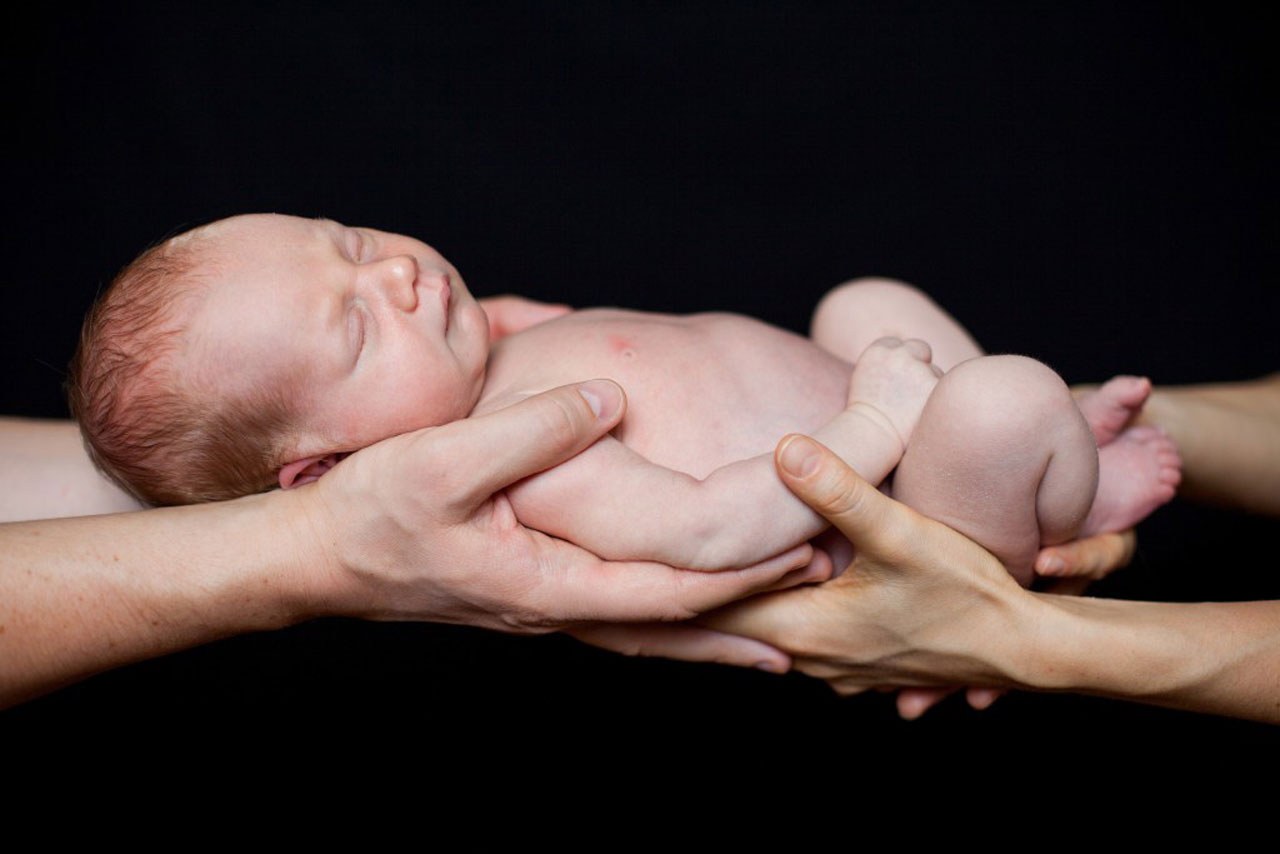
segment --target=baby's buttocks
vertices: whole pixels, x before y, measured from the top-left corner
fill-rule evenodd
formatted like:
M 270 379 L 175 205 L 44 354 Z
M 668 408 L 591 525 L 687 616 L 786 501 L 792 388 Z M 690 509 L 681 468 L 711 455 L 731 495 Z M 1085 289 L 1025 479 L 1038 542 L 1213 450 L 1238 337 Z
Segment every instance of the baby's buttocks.
M 605 376 L 620 383 L 628 393 L 628 413 L 615 435 L 633 449 L 657 463 L 701 477 L 723 464 L 771 451 L 785 433 L 817 429 L 844 406 L 850 366 L 802 337 L 743 316 L 724 314 L 673 316 L 607 309 L 577 312 L 495 343 L 482 402 L 490 397 L 534 392 L 585 379 Z

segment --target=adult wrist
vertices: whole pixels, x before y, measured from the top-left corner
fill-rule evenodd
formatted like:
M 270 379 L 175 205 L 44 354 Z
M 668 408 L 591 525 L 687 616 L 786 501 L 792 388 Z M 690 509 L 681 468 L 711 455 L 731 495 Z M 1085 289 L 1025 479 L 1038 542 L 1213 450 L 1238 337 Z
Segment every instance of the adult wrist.
M 1196 669 L 1200 660 L 1193 641 L 1162 617 L 1163 604 L 1037 594 L 1033 594 L 1038 604 L 1040 630 L 1034 634 L 1034 645 L 1019 676 L 1025 687 L 1036 690 L 1065 691 L 1135 700 L 1156 701 L 1199 679 Z
M 1058 611 L 1037 595 L 1011 582 L 987 591 L 986 617 L 971 634 L 975 641 L 974 648 L 967 652 L 972 661 L 980 662 L 986 671 L 981 681 L 994 687 L 1035 690 L 1055 690 L 1061 664 L 1057 659 L 1057 638 L 1071 633 L 1069 614 Z
M 257 542 L 265 559 L 258 565 L 252 579 L 258 586 L 264 609 L 264 617 L 275 624 L 266 628 L 279 628 L 316 618 L 343 614 L 336 555 L 342 534 L 333 520 L 328 518 L 314 486 L 295 490 L 283 490 L 236 501 L 231 504 L 245 504 L 245 510 L 253 514 L 254 532 L 245 532 L 251 541 Z

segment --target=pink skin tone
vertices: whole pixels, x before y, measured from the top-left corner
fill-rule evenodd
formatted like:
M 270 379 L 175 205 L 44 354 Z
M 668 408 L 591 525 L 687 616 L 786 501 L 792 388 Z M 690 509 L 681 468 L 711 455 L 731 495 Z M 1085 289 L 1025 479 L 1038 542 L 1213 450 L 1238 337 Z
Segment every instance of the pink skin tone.
M 487 412 L 582 376 L 612 376 L 627 388 L 630 404 L 624 425 L 574 458 L 507 491 L 521 521 L 609 558 L 647 559 L 702 569 L 749 565 L 772 556 L 804 566 L 811 552 L 794 546 L 821 532 L 826 522 L 779 484 L 770 452 L 778 436 L 792 431 L 813 434 L 874 483 L 903 463 L 895 493 L 987 544 L 1027 580 L 1037 547 L 1071 538 L 1092 524 L 1126 526 L 1158 505 L 1178 466 L 1167 439 L 1121 433 L 1110 463 L 1103 448 L 1104 488 L 1109 466 L 1126 473 L 1115 482 L 1139 487 L 1086 524 L 1094 494 L 1098 455 L 1089 426 L 1057 377 L 1036 362 L 1018 357 L 985 357 L 960 326 L 917 290 L 884 279 L 851 283 L 825 297 L 815 316 L 813 342 L 732 314 L 671 317 L 604 309 L 571 313 L 490 344 L 489 322 L 452 265 L 430 247 L 412 238 L 322 221 L 256 214 L 213 224 L 201 236 L 217 240 L 217 280 L 194 316 L 189 368 L 216 392 L 240 382 L 288 377 L 306 428 L 292 440 L 279 482 L 292 487 L 317 479 L 347 453 L 391 435 Z M 835 540 L 832 555 L 818 554 L 802 578 L 821 581 L 848 560 Z M 1141 405 L 1113 392 L 1091 421 L 1108 421 L 1106 411 Z M 956 484 L 993 502 L 951 494 Z M 995 445 L 1003 452 L 996 466 L 982 455 Z M 930 478 L 948 465 L 962 477 Z M 1009 453 L 1008 434 L 1021 438 L 1017 453 Z M 963 417 L 975 422 L 961 432 L 952 427 Z
M 193 322 L 193 346 L 188 354 L 193 366 L 217 364 L 217 383 L 229 383 L 248 376 L 294 375 L 296 388 L 316 391 L 298 397 L 308 429 L 295 442 L 279 481 L 291 487 L 317 478 L 336 461 L 337 454 L 356 450 L 393 434 L 467 417 L 480 395 L 489 349 L 488 320 L 455 268 L 430 246 L 412 238 L 365 228 L 350 228 L 331 221 L 269 215 L 250 215 L 214 223 L 202 236 L 219 241 L 220 276 Z

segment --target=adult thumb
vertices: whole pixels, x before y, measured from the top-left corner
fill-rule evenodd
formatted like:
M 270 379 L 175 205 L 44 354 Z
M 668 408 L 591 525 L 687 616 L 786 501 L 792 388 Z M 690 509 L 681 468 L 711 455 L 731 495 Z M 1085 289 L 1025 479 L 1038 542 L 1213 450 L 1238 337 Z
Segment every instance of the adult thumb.
M 440 434 L 449 431 L 451 442 L 446 453 L 454 466 L 465 470 L 466 494 L 454 497 L 462 503 L 478 505 L 506 486 L 565 461 L 591 445 L 619 422 L 626 407 L 625 395 L 618 385 L 608 380 L 594 380 L 576 385 L 563 386 L 534 396 L 492 413 L 454 423 L 440 430 L 435 440 L 446 439 Z
M 775 462 L 780 478 L 789 489 L 842 532 L 860 551 L 876 553 L 883 556 L 902 554 L 912 541 L 911 529 L 918 516 L 911 509 L 887 497 L 821 443 L 807 436 L 792 434 L 783 438 L 775 452 Z

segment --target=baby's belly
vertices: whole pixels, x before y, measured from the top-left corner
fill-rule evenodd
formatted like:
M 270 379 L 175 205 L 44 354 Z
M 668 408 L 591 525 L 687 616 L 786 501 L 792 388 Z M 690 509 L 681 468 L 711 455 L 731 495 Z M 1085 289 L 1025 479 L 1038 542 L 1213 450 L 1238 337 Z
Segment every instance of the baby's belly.
M 597 308 L 576 313 L 497 342 L 492 356 L 483 401 L 539 391 L 576 381 L 605 376 L 619 382 L 628 394 L 628 412 L 615 435 L 632 449 L 659 464 L 700 477 L 729 462 L 771 452 L 782 435 L 815 430 L 844 407 L 850 366 L 802 337 L 746 317 L 723 314 L 671 316 Z

